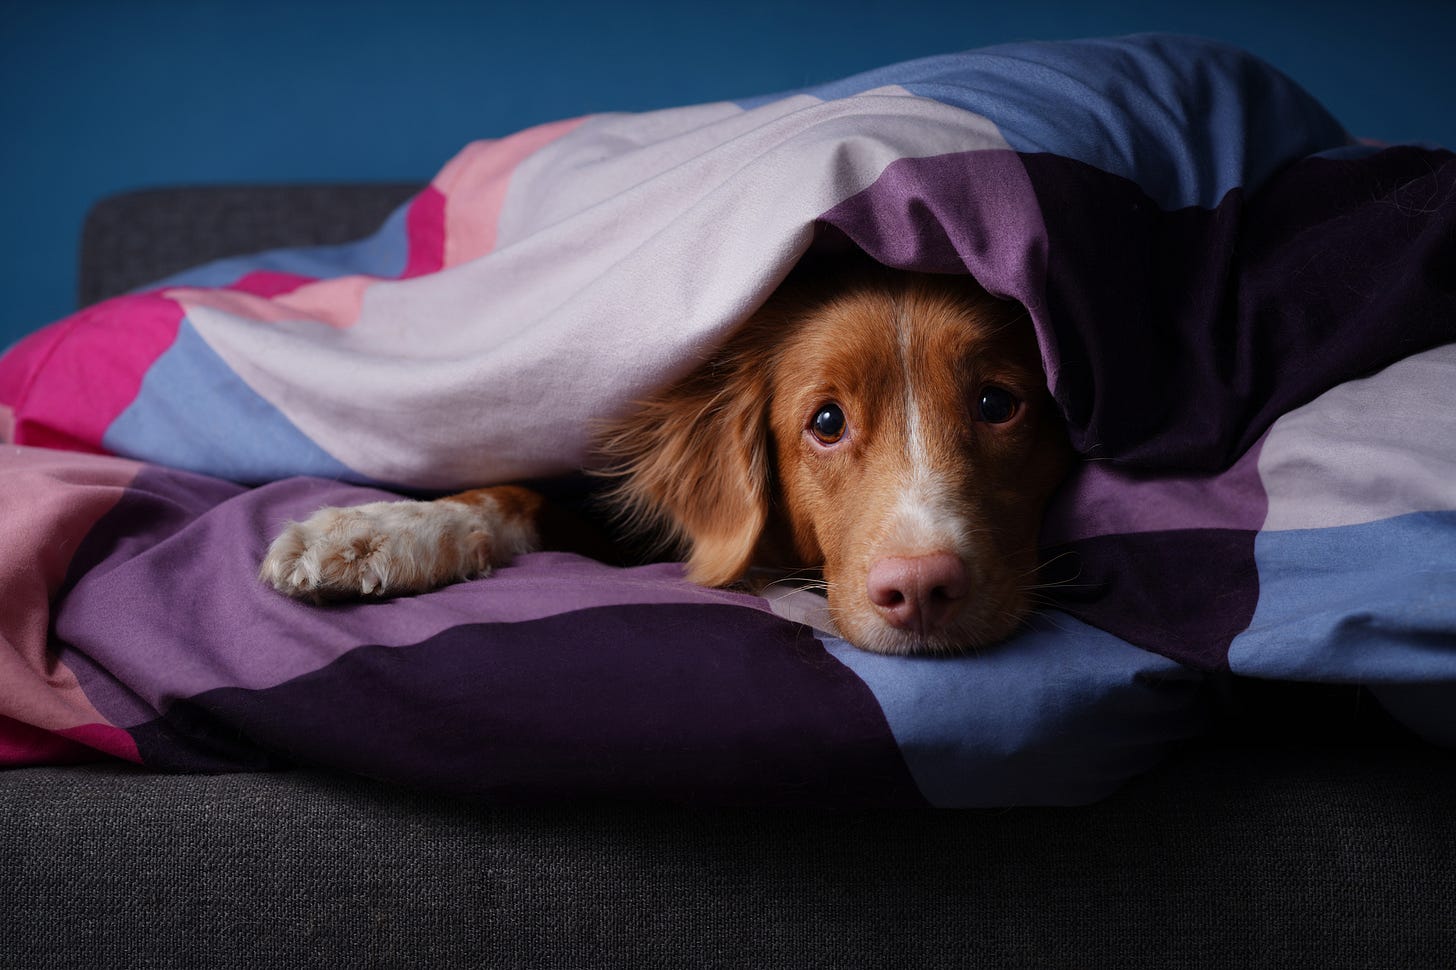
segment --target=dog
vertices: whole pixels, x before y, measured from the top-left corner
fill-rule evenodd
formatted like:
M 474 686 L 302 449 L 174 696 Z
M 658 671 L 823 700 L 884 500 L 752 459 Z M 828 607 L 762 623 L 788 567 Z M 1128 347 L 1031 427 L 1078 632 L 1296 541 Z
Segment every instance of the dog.
M 1038 569 L 1038 533 L 1046 504 L 1071 464 L 1065 428 L 1047 386 L 1029 316 L 1017 302 L 995 299 L 968 278 L 895 271 L 865 261 L 843 260 L 833 269 L 799 267 L 746 323 L 692 372 L 599 429 L 595 458 L 612 485 L 606 496 L 628 535 L 663 533 L 695 583 L 722 587 L 765 575 L 807 576 L 820 585 L 839 633 L 861 649 L 892 654 L 957 652 L 986 646 L 1008 637 L 1031 612 Z M 506 484 L 428 501 L 383 502 L 321 511 L 282 530 L 261 563 L 260 578 L 290 596 L 315 601 L 413 594 L 486 574 L 528 551 L 571 545 L 553 533 L 552 507 L 535 491 Z

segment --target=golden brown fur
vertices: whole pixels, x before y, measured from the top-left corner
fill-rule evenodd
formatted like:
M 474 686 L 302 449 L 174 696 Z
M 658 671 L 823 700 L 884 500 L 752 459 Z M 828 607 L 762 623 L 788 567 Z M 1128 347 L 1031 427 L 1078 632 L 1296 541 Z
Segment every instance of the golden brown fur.
M 950 650 L 988 643 L 1009 634 L 1031 607 L 1027 589 L 1035 584 L 1037 535 L 1045 503 L 1067 468 L 1070 450 L 1044 378 L 1029 321 L 1019 305 L 992 299 L 967 279 L 902 273 L 856 264 L 852 271 L 792 277 L 751 321 L 704 365 L 604 431 L 599 449 L 618 485 L 613 496 L 636 526 L 665 526 L 679 542 L 693 581 L 718 586 L 743 578 L 751 567 L 820 568 L 840 631 L 859 646 L 885 651 Z M 962 561 L 969 593 L 954 595 L 948 620 L 899 629 L 865 591 L 877 562 L 915 563 L 941 553 Z M 1020 403 L 1014 419 L 992 425 L 976 414 L 977 394 L 990 385 L 1010 391 Z M 844 440 L 825 448 L 808 429 L 817 408 L 834 401 L 848 418 Z

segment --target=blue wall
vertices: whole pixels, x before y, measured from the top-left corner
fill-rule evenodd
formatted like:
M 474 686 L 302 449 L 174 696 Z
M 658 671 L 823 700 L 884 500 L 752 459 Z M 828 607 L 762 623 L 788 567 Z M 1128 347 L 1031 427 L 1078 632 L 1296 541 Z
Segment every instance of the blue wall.
M 1243 45 L 1280 66 L 1320 97 L 1357 133 L 1388 140 L 1426 140 L 1456 146 L 1456 3 L 1434 0 L 1212 3 L 1154 0 L 962 3 L 759 0 L 722 5 L 564 0 L 496 4 L 414 0 L 410 3 L 219 0 L 128 2 L 121 0 L 0 1 L 0 290 L 0 346 L 73 308 L 78 233 L 85 210 L 97 198 L 130 188 L 185 183 L 393 179 L 425 179 L 467 139 L 503 134 L 534 123 L 598 110 L 635 110 L 770 92 L 830 79 L 886 62 L 1010 40 L 1169 30 L 1217 37 Z

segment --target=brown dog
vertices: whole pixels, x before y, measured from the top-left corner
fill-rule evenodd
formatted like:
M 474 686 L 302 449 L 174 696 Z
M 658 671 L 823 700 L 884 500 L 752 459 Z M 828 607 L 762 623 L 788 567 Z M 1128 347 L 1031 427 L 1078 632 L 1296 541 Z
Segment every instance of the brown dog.
M 1019 304 L 995 300 L 966 278 L 896 272 L 856 262 L 832 272 L 797 271 L 741 330 L 699 368 L 604 429 L 597 441 L 606 473 L 618 479 L 610 497 L 633 532 L 665 528 L 686 558 L 689 578 L 709 586 L 743 581 L 751 569 L 821 574 L 831 613 L 842 635 L 859 647 L 887 653 L 947 652 L 989 644 L 1010 634 L 1030 610 L 1037 569 L 1037 536 L 1046 502 L 1070 464 L 1070 447 L 1045 381 L 1029 319 Z M 262 578 L 290 596 L 311 599 L 409 594 L 477 576 L 541 546 L 545 507 L 538 495 L 517 486 L 496 486 L 428 502 L 401 501 L 322 511 L 283 530 L 262 563 Z

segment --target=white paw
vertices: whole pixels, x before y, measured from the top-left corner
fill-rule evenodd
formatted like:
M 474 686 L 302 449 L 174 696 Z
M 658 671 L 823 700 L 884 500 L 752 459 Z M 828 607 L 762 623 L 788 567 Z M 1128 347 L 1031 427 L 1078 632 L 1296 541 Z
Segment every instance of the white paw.
M 404 595 L 422 592 L 460 580 L 485 576 L 497 562 L 504 562 L 515 550 L 502 550 L 498 559 L 487 521 L 470 508 L 454 502 L 397 501 L 373 503 L 354 507 L 322 509 L 303 521 L 290 523 L 272 543 L 260 567 L 260 577 L 279 591 L 296 598 L 314 601 Z

